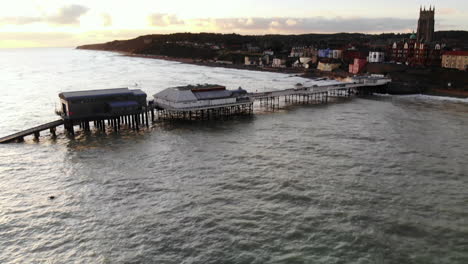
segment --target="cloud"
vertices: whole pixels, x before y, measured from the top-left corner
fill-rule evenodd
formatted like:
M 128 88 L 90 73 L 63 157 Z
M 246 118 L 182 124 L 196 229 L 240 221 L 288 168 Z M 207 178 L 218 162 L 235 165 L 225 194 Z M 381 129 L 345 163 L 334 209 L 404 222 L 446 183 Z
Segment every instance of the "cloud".
M 0 47 L 75 47 L 81 45 L 93 43 L 101 43 L 111 41 L 117 39 L 122 39 L 120 40 L 135 38 L 142 35 L 145 35 L 158 32 L 151 32 L 141 29 L 143 30 L 104 30 L 90 31 L 83 34 L 77 34 L 62 32 L 4 32 L 0 31 Z
M 112 25 L 112 18 L 109 14 L 105 13 L 101 14 L 101 16 L 103 23 L 104 26 L 107 27 Z
M 270 18 L 230 18 L 208 19 L 198 19 L 186 21 L 186 24 L 193 24 L 199 27 L 204 27 L 217 29 L 221 31 L 233 31 L 257 33 L 300 33 L 323 32 L 327 33 L 340 32 L 401 32 L 416 27 L 416 19 L 384 18 L 365 18 L 361 17 L 347 18 L 338 17 L 332 18 L 317 17 L 305 18 L 284 18 L 272 17 Z
M 293 26 L 297 24 L 297 21 L 293 19 L 288 19 L 287 21 L 286 19 L 286 24 L 289 26 Z
M 277 27 L 281 26 L 280 22 L 276 21 L 272 21 L 270 24 L 271 27 Z
M 451 24 L 447 24 L 445 19 L 439 19 L 435 21 L 435 25 L 436 29 L 441 30 L 456 30 L 460 28 L 460 26 L 459 25 Z
M 416 19 L 384 18 L 378 18 L 356 17 L 349 18 L 337 17 L 332 18 L 318 17 L 301 18 L 289 17 L 269 17 L 257 18 L 253 17 L 227 18 L 208 18 L 181 20 L 176 15 L 170 14 L 161 14 L 157 13 L 149 17 L 150 24 L 162 28 L 170 26 L 176 26 L 185 25 L 180 30 L 191 30 L 225 32 L 235 32 L 252 34 L 275 33 L 288 34 L 321 32 L 325 33 L 346 32 L 373 32 L 377 33 L 386 32 L 406 32 L 417 27 Z
M 155 26 L 162 26 L 160 27 L 175 25 L 181 25 L 186 23 L 184 21 L 179 19 L 176 15 L 172 14 L 154 13 L 149 16 L 148 19 L 150 23 L 150 25 Z
M 452 15 L 458 13 L 456 9 L 450 8 L 441 8 L 437 10 L 437 14 L 446 15 Z
M 85 14 L 89 9 L 86 7 L 79 5 L 68 5 L 70 6 L 65 6 L 59 9 L 58 14 L 51 16 L 45 18 L 46 21 L 50 23 L 59 24 L 79 24 L 79 17 Z
M 86 7 L 79 5 L 70 5 L 62 7 L 58 10 L 56 14 L 50 15 L 45 15 L 41 17 L 26 17 L 22 16 L 14 17 L 6 17 L 0 18 L 0 24 L 4 24 L 23 25 L 40 22 L 44 22 L 46 23 L 64 25 L 79 24 L 79 18 L 86 13 L 89 9 Z
M 3 24 L 7 24 L 22 25 L 29 24 L 42 21 L 41 20 L 41 18 L 37 17 L 2 17 L 4 18 L 0 18 L 0 25 Z

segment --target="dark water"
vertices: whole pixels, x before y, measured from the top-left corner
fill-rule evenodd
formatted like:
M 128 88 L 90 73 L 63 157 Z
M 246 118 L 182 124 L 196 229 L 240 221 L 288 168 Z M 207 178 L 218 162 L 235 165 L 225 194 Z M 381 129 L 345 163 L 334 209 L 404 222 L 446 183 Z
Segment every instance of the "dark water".
M 0 145 L 0 263 L 468 263 L 468 102 L 464 100 L 446 100 L 425 96 L 383 97 L 376 96 L 323 105 L 289 107 L 280 111 L 219 122 L 165 123 L 137 133 L 125 131 L 119 133 L 79 135 L 73 140 L 60 135 L 56 141 L 44 137 L 38 144 L 29 139 L 23 144 Z M 2 111 L 2 122 L 16 114 Z

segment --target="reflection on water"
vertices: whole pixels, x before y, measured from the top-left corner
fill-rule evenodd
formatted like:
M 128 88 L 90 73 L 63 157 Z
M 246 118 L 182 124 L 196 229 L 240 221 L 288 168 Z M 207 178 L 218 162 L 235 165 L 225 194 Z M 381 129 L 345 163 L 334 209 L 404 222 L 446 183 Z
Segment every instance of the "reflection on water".
M 0 145 L 0 263 L 62 263 L 67 262 L 108 263 L 468 263 L 467 231 L 468 143 L 468 103 L 462 100 L 442 100 L 418 96 L 379 96 L 340 101 L 336 104 L 287 107 L 279 111 L 208 122 L 160 122 L 138 132 L 131 131 L 78 133 L 74 140 L 61 134 L 54 140 L 44 137 L 38 142 L 27 140 L 25 144 Z M 56 97 L 57 82 L 71 89 L 92 84 L 133 83 L 135 78 L 149 92 L 157 80 L 160 88 L 207 76 L 217 82 L 218 75 L 233 85 L 246 76 L 251 87 L 274 76 L 282 85 L 298 83 L 278 74 L 234 71 L 116 56 L 111 53 L 81 52 L 64 49 L 29 51 L 31 56 L 55 61 L 63 74 L 43 73 L 49 77 L 32 78 L 40 83 L 53 76 L 55 82 L 48 85 L 29 86 L 32 94 L 49 94 Z M 42 96 L 37 96 L 37 109 L 29 104 L 12 113 L 10 99 L 30 97 L 19 88 L 8 92 L 10 98 L 0 98 L 1 134 L 28 124 L 28 113 L 35 112 L 38 118 L 50 119 L 50 112 Z M 10 86 L 19 87 L 31 81 L 9 71 L 0 74 L 17 78 L 7 79 Z M 33 74 L 31 68 L 14 64 L 11 70 Z M 155 73 L 138 71 L 133 69 L 154 69 Z M 128 76 L 119 72 L 124 68 L 131 72 Z M 173 82 L 161 76 L 172 75 Z M 186 73 L 178 79 L 177 71 Z M 31 67 L 38 63 L 30 60 Z

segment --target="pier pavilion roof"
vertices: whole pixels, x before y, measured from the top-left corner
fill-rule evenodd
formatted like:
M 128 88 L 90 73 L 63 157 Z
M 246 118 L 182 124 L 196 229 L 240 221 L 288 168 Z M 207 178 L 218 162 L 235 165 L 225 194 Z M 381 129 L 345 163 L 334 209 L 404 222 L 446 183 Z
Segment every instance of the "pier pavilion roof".
M 186 102 L 202 100 L 210 100 L 223 98 L 227 98 L 233 96 L 233 91 L 227 90 L 224 86 L 207 84 L 208 85 L 201 85 L 193 86 L 193 85 L 168 88 L 154 95 L 155 98 L 160 98 L 168 101 L 175 102 Z
M 182 90 L 175 88 L 168 88 L 154 95 L 155 98 L 160 98 L 168 101 L 177 102 L 185 102 L 196 101 L 197 99 L 191 90 Z

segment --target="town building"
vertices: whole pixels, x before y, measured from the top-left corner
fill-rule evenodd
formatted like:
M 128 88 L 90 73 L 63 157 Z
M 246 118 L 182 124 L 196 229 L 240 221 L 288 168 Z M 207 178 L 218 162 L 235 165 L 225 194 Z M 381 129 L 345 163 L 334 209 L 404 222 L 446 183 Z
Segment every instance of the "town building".
M 244 60 L 244 64 L 249 66 L 252 65 L 256 65 L 258 61 L 257 58 L 253 57 L 245 56 Z
M 319 58 L 325 58 L 342 59 L 343 57 L 343 50 L 337 49 L 332 49 L 326 48 L 328 49 L 319 49 L 317 52 L 317 54 Z
M 80 119 L 94 119 L 98 118 L 101 119 L 111 118 L 116 116 L 129 115 L 139 113 L 147 104 L 146 100 L 147 94 L 138 89 L 117 88 L 115 89 L 89 90 L 82 91 L 66 92 L 59 93 L 59 96 L 61 103 L 60 115 L 65 119 L 69 120 Z
M 292 47 L 289 57 L 299 57 L 304 56 L 304 48 L 302 47 Z
M 318 57 L 321 58 L 332 58 L 333 56 L 333 52 L 332 50 L 327 48 L 328 49 L 319 49 L 318 52 Z
M 310 68 L 311 63 L 312 64 L 316 64 L 317 62 L 317 57 L 302 57 L 297 59 L 296 59 L 292 65 L 293 67 L 300 68 L 306 68 L 306 69 Z
M 415 66 L 440 66 L 442 57 L 442 47 L 445 46 L 435 43 L 416 43 L 415 48 L 414 57 L 409 60 L 409 64 Z
M 341 50 L 332 50 L 332 58 L 335 59 L 342 59 L 343 57 L 343 51 Z
M 312 57 L 317 56 L 317 49 L 316 49 L 313 47 L 293 47 L 291 50 L 289 57 Z
M 424 8 L 420 8 L 420 13 L 418 22 L 417 35 L 417 41 L 420 42 L 426 42 L 428 43 L 433 41 L 434 39 L 434 30 L 435 18 L 434 20 L 435 12 L 435 6 L 432 10 L 430 6 L 428 11 Z
M 355 59 L 367 59 L 368 54 L 368 50 L 358 50 L 355 48 L 351 48 L 343 51 L 343 61 L 347 64 L 353 64 Z
M 376 51 L 370 51 L 367 60 L 370 63 L 379 63 L 384 62 L 385 56 L 384 52 Z
M 349 73 L 357 74 L 361 73 L 367 64 L 367 60 L 365 59 L 354 58 L 354 63 L 349 65 Z
M 437 43 L 426 43 L 418 42 L 415 34 L 412 34 L 408 40 L 398 41 L 400 42 L 394 42 L 388 51 L 390 55 L 389 56 L 389 61 L 396 63 L 409 65 L 412 66 L 439 66 L 441 62 L 442 56 L 442 48 L 446 45 Z
M 409 59 L 414 57 L 414 53 L 416 48 L 417 48 L 417 38 L 416 34 L 413 33 L 408 40 L 398 41 L 400 42 L 394 42 L 389 50 L 389 58 L 388 58 L 391 62 L 408 64 Z
M 154 104 L 159 108 L 168 110 L 185 111 L 193 111 L 199 109 L 216 108 L 246 104 L 250 104 L 251 100 L 247 93 L 247 91 L 240 88 L 236 90 L 227 90 L 225 86 L 206 84 L 204 85 L 193 85 L 168 88 L 154 95 Z
M 264 55 L 266 56 L 245 56 L 244 59 L 244 64 L 247 66 L 261 66 L 265 65 L 265 61 L 267 66 L 269 63 L 269 59 L 268 55 Z
M 445 68 L 449 68 L 461 70 L 468 70 L 468 51 L 448 51 L 443 53 L 442 58 L 442 67 Z
M 264 66 L 268 66 L 271 65 L 273 58 L 273 56 L 271 55 L 265 54 L 261 57 L 261 61 Z
M 285 68 L 286 66 L 286 61 L 285 59 L 277 58 L 273 58 L 272 65 L 272 67 L 279 68 Z
M 326 62 L 319 62 L 317 66 L 317 69 L 323 71 L 330 72 L 334 70 L 339 68 L 341 65 L 340 63 Z

